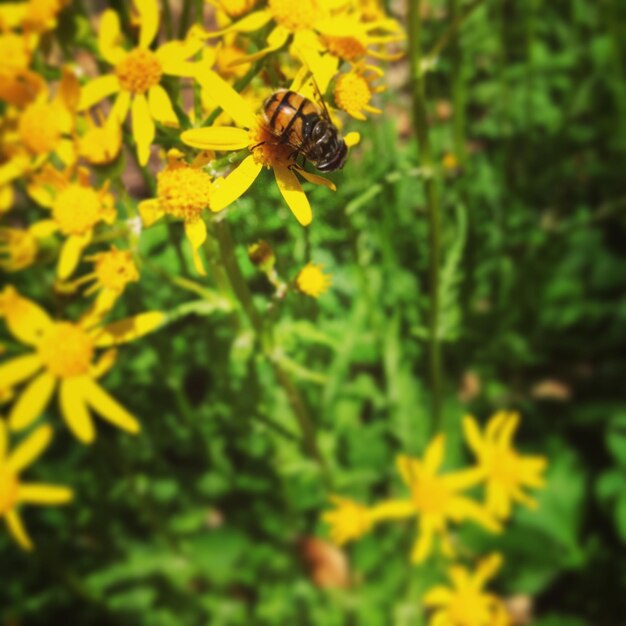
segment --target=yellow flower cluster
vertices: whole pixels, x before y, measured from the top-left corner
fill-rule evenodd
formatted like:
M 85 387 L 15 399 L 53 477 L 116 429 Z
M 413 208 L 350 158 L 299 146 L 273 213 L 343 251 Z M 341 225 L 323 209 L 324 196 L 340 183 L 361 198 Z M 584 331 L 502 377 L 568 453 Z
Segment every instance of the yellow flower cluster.
M 545 457 L 522 455 L 514 448 L 512 441 L 519 424 L 519 414 L 502 411 L 493 415 L 482 432 L 475 418 L 466 415 L 462 423 L 467 443 L 475 457 L 475 464 L 469 468 L 445 473 L 440 472 L 444 460 L 445 436 L 440 434 L 430 442 L 421 460 L 401 455 L 397 458 L 397 468 L 410 493 L 409 499 L 389 499 L 369 507 L 344 497 L 333 497 L 334 509 L 323 514 L 323 519 L 330 527 L 331 538 L 339 545 L 361 538 L 380 522 L 415 517 L 418 521 L 418 536 L 411 553 L 413 563 L 423 563 L 433 552 L 434 539 L 438 537 L 442 555 L 452 559 L 457 553 L 449 529 L 450 523 L 473 522 L 492 532 L 500 532 L 504 521 L 510 518 L 513 503 L 518 502 L 532 508 L 536 503 L 523 488 L 541 488 L 544 484 L 543 473 L 547 464 Z M 481 564 L 473 577 L 461 566 L 454 566 L 449 570 L 453 588 L 435 587 L 423 599 L 426 606 L 438 607 L 430 624 L 454 626 L 496 626 L 507 624 L 506 612 L 497 597 L 482 592 L 483 585 L 500 566 L 500 557 L 492 556 Z M 465 492 L 482 485 L 485 495 L 483 503 L 468 497 Z
M 35 266 L 54 268 L 50 282 L 59 305 L 55 317 L 11 285 L 0 290 L 0 321 L 14 343 L 0 359 L 0 397 L 7 406 L 5 416 L 0 416 L 0 515 L 23 548 L 32 547 L 16 511 L 22 503 L 63 503 L 72 495 L 64 488 L 20 483 L 19 473 L 51 442 L 51 400 L 56 394 L 62 418 L 74 437 L 84 445 L 96 439 L 95 414 L 129 434 L 139 432 L 139 420 L 109 395 L 99 381 L 114 366 L 118 346 L 155 330 L 167 319 L 163 312 L 150 311 L 117 321 L 107 319 L 150 262 L 140 257 L 142 231 L 158 221 L 182 221 L 197 274 L 206 275 L 201 249 L 214 225 L 211 215 L 232 206 L 267 169 L 272 169 L 279 193 L 300 224 L 309 226 L 314 214 L 302 184 L 312 183 L 335 191 L 335 183 L 312 171 L 331 172 L 342 167 L 359 134 L 344 131 L 339 110 L 358 120 L 380 111 L 372 101 L 385 74 L 377 62 L 397 58 L 401 53 L 391 49 L 405 38 L 399 24 L 387 15 L 377 0 L 228 1 L 209 0 L 218 30 L 209 31 L 202 19 L 202 3 L 195 3 L 196 25 L 183 24 L 179 39 L 163 36 L 174 28 L 162 18 L 159 0 L 132 0 L 123 15 L 109 8 L 95 16 L 85 12 L 89 4 L 57 0 L 19 0 L 0 5 L 0 216 L 0 271 L 16 274 Z M 331 280 L 319 264 L 307 263 L 291 280 L 282 281 L 272 261 L 258 264 L 281 298 L 290 290 L 316 299 L 328 290 Z M 67 29 L 55 29 L 63 21 L 94 25 L 78 42 L 67 41 Z M 81 313 L 69 313 L 64 301 L 81 299 L 88 299 Z M 8 431 L 25 438 L 11 455 L 7 451 Z M 179 280 L 187 288 L 204 293 L 195 282 Z M 266 45 L 258 45 L 266 31 Z

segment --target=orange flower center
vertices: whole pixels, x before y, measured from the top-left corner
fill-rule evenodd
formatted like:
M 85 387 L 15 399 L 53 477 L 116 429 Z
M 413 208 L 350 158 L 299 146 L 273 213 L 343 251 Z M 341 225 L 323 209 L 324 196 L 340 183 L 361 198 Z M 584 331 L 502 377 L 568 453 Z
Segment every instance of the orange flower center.
M 294 32 L 299 30 L 310 29 L 321 19 L 323 11 L 317 0 L 298 0 L 296 3 L 289 0 L 269 0 L 268 5 L 268 9 L 277 23 Z
M 276 164 L 287 166 L 293 162 L 293 147 L 286 145 L 277 143 L 277 139 L 266 126 L 264 120 L 259 117 L 257 127 L 250 129 L 250 144 L 255 162 L 263 165 L 268 169 Z
M 76 234 L 83 234 L 88 231 L 101 220 L 105 209 L 101 196 L 92 188 L 73 183 L 61 191 L 56 198 L 52 207 L 52 215 L 64 235 Z
M 136 282 L 139 278 L 138 272 L 130 252 L 117 250 L 114 249 L 96 256 L 94 268 L 98 283 L 103 287 L 119 293 L 121 293 L 129 282 Z
M 211 191 L 211 178 L 207 173 L 200 169 L 181 163 L 167 167 L 157 175 L 157 196 L 162 210 L 166 213 L 183 220 L 192 221 L 198 218 L 204 209 L 209 207 Z
M 69 322 L 56 322 L 46 331 L 38 346 L 38 353 L 45 367 L 55 376 L 59 378 L 65 378 L 83 375 L 89 371 L 94 352 L 93 341 L 81 327 Z
M 161 64 L 154 53 L 149 50 L 139 48 L 135 48 L 121 61 L 116 65 L 115 70 L 117 76 L 123 89 L 132 93 L 139 94 L 143 94 L 153 86 L 159 83 L 163 73 Z
M 364 77 L 354 72 L 343 74 L 337 79 L 334 91 L 334 98 L 337 106 L 351 115 L 358 114 L 369 104 L 371 97 L 371 91 L 368 83 Z
M 61 137 L 62 131 L 60 124 L 59 113 L 58 107 L 48 103 L 40 103 L 32 104 L 25 109 L 19 120 L 19 134 L 24 144 L 29 151 L 37 155 L 52 152 L 57 146 Z
M 329 52 L 342 59 L 348 61 L 354 61 L 366 55 L 367 51 L 366 47 L 356 38 L 348 36 L 324 36 L 323 40 Z
M 4 515 L 12 509 L 17 501 L 19 486 L 17 476 L 7 468 L 0 466 L 0 516 Z

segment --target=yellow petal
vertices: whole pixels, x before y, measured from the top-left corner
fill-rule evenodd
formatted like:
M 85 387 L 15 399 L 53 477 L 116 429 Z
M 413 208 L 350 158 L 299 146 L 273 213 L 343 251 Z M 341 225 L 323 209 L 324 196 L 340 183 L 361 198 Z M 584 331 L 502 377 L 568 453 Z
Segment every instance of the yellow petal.
M 164 88 L 159 85 L 152 86 L 148 93 L 148 103 L 150 112 L 153 118 L 165 126 L 175 127 L 179 127 L 179 122 L 174 110 L 170 99 Z
M 35 238 L 40 239 L 44 239 L 49 237 L 53 235 L 58 230 L 58 226 L 54 220 L 42 220 L 37 222 L 30 227 L 29 231 Z
M 140 427 L 139 422 L 97 383 L 89 378 L 85 378 L 85 398 L 88 404 L 102 417 L 114 425 L 130 433 L 135 434 L 139 433 Z
M 483 441 L 479 426 L 474 417 L 467 415 L 463 419 L 462 425 L 466 441 L 468 445 L 476 457 L 479 458 L 482 456 L 483 445 Z
M 28 427 L 39 417 L 46 407 L 54 390 L 56 380 L 54 376 L 48 372 L 44 372 L 37 377 L 23 390 L 18 399 L 14 404 L 9 415 L 9 423 L 12 430 L 21 430 Z
M 20 546 L 25 550 L 30 551 L 33 549 L 33 545 L 23 525 L 19 515 L 16 510 L 11 510 L 6 513 L 5 517 L 8 529 L 11 534 Z
M 231 67 L 244 64 L 248 64 L 258 60 L 279 49 L 286 43 L 289 37 L 290 33 L 287 29 L 281 26 L 277 26 L 269 33 L 267 40 L 267 46 L 256 52 L 248 55 L 243 55 L 228 65 Z
M 502 565 L 503 559 L 501 555 L 497 553 L 494 553 L 481 560 L 473 577 L 475 588 L 481 588 L 484 586 L 485 582 L 493 578 Z
M 98 347 L 108 347 L 132 341 L 145 335 L 155 330 L 162 325 L 166 317 L 164 313 L 157 311 L 153 311 L 144 313 L 112 323 L 98 331 L 95 338 L 95 345 Z
M 65 422 L 76 438 L 84 444 L 89 444 L 93 442 L 95 438 L 95 432 L 93 420 L 88 410 L 85 400 L 85 381 L 90 378 L 86 376 L 67 378 L 61 382 L 59 392 L 59 400 L 61 412 Z
M 208 37 L 217 37 L 229 32 L 238 32 L 247 33 L 257 31 L 267 24 L 272 19 L 272 14 L 266 10 L 258 10 L 246 16 L 240 20 L 232 24 L 228 27 L 219 31 L 212 32 L 207 34 Z
M 42 364 L 39 356 L 35 354 L 23 355 L 25 356 L 16 357 L 5 363 L 0 366 L 0 378 L 3 388 L 10 388 L 28 378 L 41 369 Z
M 308 200 L 296 176 L 289 168 L 278 165 L 274 167 L 275 178 L 280 191 L 283 197 L 296 218 L 301 225 L 306 226 L 310 224 L 312 220 L 312 211 Z
M 348 148 L 352 147 L 356 145 L 360 142 L 360 133 L 356 132 L 348 132 L 344 137 L 344 141 L 346 145 Z
M 191 129 L 183 132 L 180 137 L 181 141 L 189 146 L 203 150 L 210 150 L 227 151 L 243 149 L 250 145 L 250 138 L 248 132 L 242 129 L 234 127 L 207 127 Z
M 139 212 L 144 226 L 149 227 L 164 216 L 164 212 L 161 208 L 159 201 L 156 199 L 149 199 L 151 200 L 146 200 L 139 203 Z
M 73 497 L 73 491 L 67 487 L 45 484 L 31 483 L 29 484 L 20 484 L 18 494 L 18 502 L 39 505 L 58 505 L 68 503 Z
M 50 443 L 53 433 L 52 428 L 48 425 L 44 425 L 39 427 L 17 446 L 9 456 L 7 462 L 7 467 L 13 472 L 17 474 L 36 460 L 44 451 Z
M 388 500 L 375 505 L 370 508 L 370 514 L 372 521 L 377 521 L 393 519 L 403 519 L 407 517 L 411 517 L 417 515 L 417 510 L 413 502 L 409 500 Z
M 223 79 L 219 75 L 213 71 L 202 68 L 197 72 L 196 79 L 204 89 L 208 90 L 215 102 L 235 121 L 237 125 L 249 129 L 254 127 L 256 123 L 256 116 L 249 103 L 238 93 Z
M 231 204 L 247 191 L 258 175 L 263 165 L 255 162 L 254 156 L 250 155 L 243 160 L 225 179 L 215 182 L 213 194 L 211 197 L 210 209 L 215 212 L 222 210 Z
M 0 465 L 2 465 L 5 459 L 8 447 L 8 443 L 7 428 L 5 424 L 4 420 L 0 420 Z
M 192 77 L 198 69 L 197 62 L 188 60 L 201 50 L 204 45 L 202 39 L 190 37 L 184 41 L 171 41 L 166 43 L 159 47 L 155 54 L 161 65 L 163 73 L 167 75 L 184 76 Z
M 419 526 L 418 537 L 414 545 L 411 555 L 411 559 L 413 563 L 421 563 L 428 557 L 432 550 L 434 531 L 434 527 L 431 521 L 425 518 L 421 518 Z
M 200 219 L 195 219 L 197 220 L 185 222 L 185 232 L 188 239 L 191 244 L 194 265 L 198 273 L 202 276 L 206 275 L 202 260 L 199 253 L 200 246 L 206 241 L 207 235 L 206 224 Z
M 91 240 L 92 234 L 89 232 L 83 235 L 70 235 L 64 243 L 61 249 L 57 270 L 57 277 L 61 280 L 65 280 L 71 276 L 80 261 L 82 253 Z
M 90 376 L 95 379 L 101 378 L 103 376 L 109 371 L 114 364 L 117 356 L 117 349 L 109 349 L 102 354 L 94 365 L 90 369 Z
M 76 161 L 77 157 L 76 150 L 76 146 L 74 140 L 69 138 L 64 138 L 59 141 L 56 149 L 56 153 L 61 160 L 65 165 L 69 166 L 73 165 Z
M 140 30 L 139 47 L 147 49 L 154 39 L 157 33 L 159 25 L 159 9 L 157 0 L 133 0 L 139 14 Z
M 336 191 L 336 185 L 330 180 L 318 175 L 309 172 L 303 169 L 298 168 L 297 171 L 299 175 L 300 175 L 308 181 L 318 185 L 322 185 L 332 190 L 332 191 Z
M 130 106 L 131 96 L 128 91 L 120 91 L 110 112 L 110 117 L 118 120 L 119 124 L 123 123 L 127 117 Z
M 451 590 L 441 584 L 430 589 L 422 599 L 422 604 L 427 607 L 438 606 L 443 606 L 449 604 L 453 596 Z
M 423 467 L 425 472 L 429 474 L 436 474 L 440 468 L 443 461 L 443 458 L 445 446 L 445 436 L 442 434 L 438 434 L 433 440 L 426 449 L 423 460 Z
M 410 487 L 416 482 L 420 469 L 420 462 L 405 455 L 399 455 L 396 460 L 396 467 L 406 485 Z
M 138 159 L 141 166 L 145 166 L 149 160 L 150 152 L 150 147 L 155 135 L 155 126 L 151 116 L 146 97 L 140 94 L 135 96 L 132 103 L 131 112 L 133 136 L 136 142 Z
M 117 13 L 110 9 L 106 9 L 102 15 L 100 20 L 98 38 L 98 47 L 101 55 L 106 61 L 112 65 L 117 65 L 126 56 L 126 52 L 118 44 L 120 36 L 120 23 Z
M 86 85 L 82 86 L 78 108 L 81 111 L 86 110 L 107 97 L 119 91 L 120 87 L 119 81 L 116 75 L 111 74 L 98 77 L 91 80 Z
M 31 346 L 37 344 L 46 330 L 53 324 L 46 312 L 31 300 L 23 297 L 12 287 L 7 287 L 0 294 L 0 318 L 4 316 L 8 329 L 16 339 Z
M 333 55 L 329 54 L 321 54 L 318 38 L 316 34 L 309 30 L 304 30 L 295 34 L 292 50 L 301 60 L 305 67 L 307 67 L 312 74 L 319 90 L 321 94 L 325 94 L 329 84 L 338 71 L 339 59 Z

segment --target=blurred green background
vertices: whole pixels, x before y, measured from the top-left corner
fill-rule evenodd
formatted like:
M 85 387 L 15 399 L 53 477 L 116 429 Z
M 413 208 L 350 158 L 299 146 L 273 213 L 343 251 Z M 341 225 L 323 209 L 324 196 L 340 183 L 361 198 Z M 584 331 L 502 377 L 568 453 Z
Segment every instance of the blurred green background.
M 432 139 L 441 174 L 443 249 L 442 281 L 445 429 L 449 437 L 449 467 L 467 460 L 460 438 L 460 418 L 468 411 L 484 420 L 498 407 L 518 409 L 524 416 L 518 439 L 520 449 L 549 457 L 548 488 L 539 494 L 539 510 L 518 512 L 503 536 L 464 530 L 463 541 L 475 555 L 501 550 L 506 564 L 496 583 L 497 592 L 528 609 L 536 626 L 616 626 L 626 613 L 626 333 L 626 4 L 617 0 L 530 0 L 477 3 L 426 79 Z M 54 406 L 47 416 L 58 427 L 54 446 L 28 476 L 74 486 L 78 498 L 68 509 L 26 510 L 24 518 L 38 547 L 33 556 L 24 555 L 0 533 L 0 622 L 4 626 L 61 624 L 177 625 L 425 625 L 419 598 L 427 587 L 442 579 L 446 563 L 436 559 L 420 569 L 408 563 L 414 524 L 385 525 L 347 550 L 353 584 L 347 589 L 324 590 L 315 585 L 303 538 L 327 534 L 319 519 L 329 496 L 316 467 L 298 449 L 296 422 L 267 364 L 255 354 L 249 329 L 231 315 L 186 316 L 159 333 L 125 347 L 105 386 L 142 420 L 143 432 L 137 440 L 100 424 L 98 441 L 90 448 L 79 447 L 61 426 Z M 291 293 L 282 308 L 276 330 L 320 433 L 320 447 L 333 473 L 333 491 L 365 501 L 403 492 L 393 465 L 397 453 L 420 454 L 431 434 L 426 327 L 428 299 L 428 235 L 418 157 L 411 126 L 406 62 L 388 68 L 389 91 L 380 97 L 384 114 L 359 127 L 364 139 L 336 179 L 338 192 L 310 189 L 315 221 L 306 232 L 288 214 L 269 175 L 228 214 L 240 259 L 261 308 L 272 295 L 266 279 L 248 262 L 244 247 L 262 238 L 273 244 L 281 274 L 290 279 L 307 260 L 323 263 L 333 277 L 333 289 L 316 301 Z M 171 310 L 190 297 L 146 270 L 117 307 L 119 316 L 149 308 Z M 141 235 L 142 256 L 176 274 L 179 264 L 163 225 Z M 429 2 L 424 15 L 425 50 L 447 30 L 460 3 Z M 26 273 L 14 281 L 21 291 L 56 309 L 50 297 L 52 276 Z M 61 17 L 71 28 L 72 10 Z

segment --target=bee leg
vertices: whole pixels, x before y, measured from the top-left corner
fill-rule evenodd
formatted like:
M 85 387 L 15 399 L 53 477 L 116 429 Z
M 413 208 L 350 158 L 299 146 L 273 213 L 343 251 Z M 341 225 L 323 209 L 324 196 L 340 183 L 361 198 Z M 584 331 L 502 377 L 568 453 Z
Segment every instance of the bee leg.
M 263 141 L 255 145 L 248 149 L 252 152 L 256 149 L 267 143 L 266 141 Z

